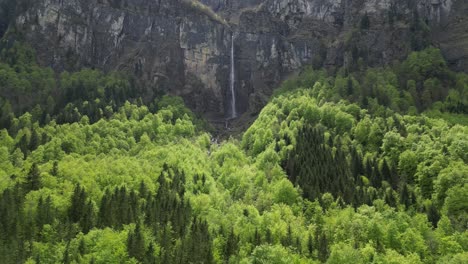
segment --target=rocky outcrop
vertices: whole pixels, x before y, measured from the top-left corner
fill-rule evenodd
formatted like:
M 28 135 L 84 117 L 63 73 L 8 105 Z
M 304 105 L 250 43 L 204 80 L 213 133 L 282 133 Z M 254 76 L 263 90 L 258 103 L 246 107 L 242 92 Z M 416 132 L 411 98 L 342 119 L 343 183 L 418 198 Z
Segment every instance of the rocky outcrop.
M 119 1 L 57 0 L 35 1 L 28 11 L 18 17 L 16 23 L 19 30 L 25 33 L 26 38 L 37 50 L 40 62 L 59 70 L 71 70 L 83 67 L 94 67 L 106 70 L 122 70 L 135 75 L 147 88 L 146 97 L 151 98 L 154 92 L 164 90 L 183 97 L 195 111 L 206 112 L 223 113 L 225 90 L 227 86 L 230 38 L 230 28 L 214 14 L 187 1 L 161 0 L 157 1 L 145 0 Z
M 449 64 L 454 70 L 468 72 L 468 1 L 455 1 L 451 7 L 450 15 L 446 16 L 441 16 L 442 21 L 435 29 L 433 38 L 434 44 L 440 48 Z M 442 1 L 432 1 L 437 5 L 433 6 L 439 15 L 438 7 Z
M 466 43 L 466 5 L 463 0 L 416 0 L 412 1 L 380 0 L 204 0 L 197 1 L 190 0 L 38 0 L 30 2 L 28 9 L 16 18 L 16 27 L 36 49 L 41 63 L 45 65 L 51 65 L 58 70 L 71 70 L 81 67 L 95 67 L 107 70 L 123 70 L 135 75 L 147 88 L 146 95 L 148 99 L 157 91 L 165 91 L 182 96 L 192 109 L 209 116 L 228 116 L 230 96 L 229 85 L 231 37 L 235 38 L 235 57 L 237 110 L 242 113 L 250 110 L 254 112 L 264 104 L 267 97 L 283 78 L 307 65 L 326 66 L 331 69 L 343 66 L 353 67 L 360 58 L 372 65 L 384 65 L 405 57 L 411 49 L 426 37 L 414 30 L 414 21 L 418 19 L 425 20 L 434 28 L 434 43 L 438 43 L 453 65 L 460 69 L 467 70 Z M 458 47 L 457 51 L 450 51 L 454 47 Z

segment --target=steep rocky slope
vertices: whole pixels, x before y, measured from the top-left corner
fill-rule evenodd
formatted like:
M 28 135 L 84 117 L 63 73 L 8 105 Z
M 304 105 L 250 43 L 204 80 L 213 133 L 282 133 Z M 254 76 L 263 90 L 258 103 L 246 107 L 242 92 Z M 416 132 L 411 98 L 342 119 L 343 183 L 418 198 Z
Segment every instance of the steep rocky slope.
M 199 2 L 191 0 L 38 0 L 30 1 L 27 9 L 19 12 L 14 27 L 37 49 L 41 64 L 51 65 L 58 70 L 70 70 L 82 67 L 94 67 L 106 70 L 123 70 L 134 74 L 147 88 L 146 97 L 151 97 L 154 92 L 164 90 L 183 97 L 188 105 L 197 112 L 213 118 L 228 116 L 230 97 L 229 81 L 230 76 L 231 37 L 234 37 L 234 43 L 237 110 L 242 113 L 247 111 L 256 112 L 266 101 L 267 97 L 283 78 L 307 65 L 325 66 L 332 70 L 342 66 L 352 69 L 363 63 L 371 65 L 385 65 L 406 56 L 410 50 L 432 43 L 441 47 L 453 67 L 459 70 L 467 70 L 468 38 L 467 2 L 462 0 L 351 0 L 203 0 Z
M 468 1 L 455 1 L 452 7 L 452 11 L 445 21 L 436 28 L 433 38 L 434 44 L 442 49 L 446 58 L 455 70 L 468 72 Z

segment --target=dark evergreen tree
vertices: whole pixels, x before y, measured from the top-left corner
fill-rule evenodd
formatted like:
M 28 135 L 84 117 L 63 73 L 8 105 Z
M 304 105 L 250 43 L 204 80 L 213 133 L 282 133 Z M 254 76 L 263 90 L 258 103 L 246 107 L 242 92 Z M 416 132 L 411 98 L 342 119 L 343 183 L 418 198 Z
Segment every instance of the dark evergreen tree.
M 127 249 L 129 256 L 134 258 L 140 261 L 144 261 L 146 253 L 145 247 L 145 243 L 143 233 L 142 233 L 140 224 L 137 221 L 137 224 L 134 230 L 130 232 L 129 231 L 127 242 Z
M 292 234 L 291 225 L 288 225 L 288 227 L 286 235 L 282 240 L 282 243 L 284 247 L 289 247 L 293 245 L 293 238 Z
M 154 246 L 153 242 L 150 242 L 148 249 L 146 251 L 145 256 L 143 262 L 143 263 L 148 264 L 156 264 L 156 257 L 154 255 Z M 175 263 L 184 263 L 179 261 Z
M 110 203 L 111 195 L 109 189 L 106 189 L 106 190 L 101 200 L 100 207 L 99 205 L 98 222 L 98 226 L 102 228 L 104 227 L 113 226 L 113 222 L 114 224 L 113 218 L 112 211 Z
M 384 198 L 386 203 L 390 206 L 392 207 L 396 207 L 397 203 L 394 193 L 389 187 L 385 192 Z
M 26 157 L 29 153 L 29 140 L 26 134 L 23 134 L 16 146 L 18 148 L 22 151 L 25 156 Z
M 84 188 L 77 184 L 72 195 L 71 204 L 68 210 L 68 217 L 71 223 L 79 223 L 81 230 L 85 233 L 89 232 L 93 228 L 95 224 L 95 220 L 94 209 L 93 203 L 87 198 L 87 194 Z
M 314 248 L 313 245 L 313 239 L 311 234 L 309 232 L 307 243 L 307 249 L 310 257 L 311 256 L 312 256 Z
M 255 246 L 259 246 L 262 242 L 261 236 L 258 230 L 258 228 L 256 228 L 255 231 L 254 236 L 252 240 L 252 241 Z
M 53 217 L 53 215 L 51 197 L 49 196 L 44 200 L 41 195 L 39 199 L 37 208 L 36 223 L 36 224 L 38 228 L 42 228 L 43 225 L 52 223 Z
M 41 143 L 40 140 L 41 142 L 40 135 L 39 137 L 37 130 L 33 128 L 31 132 L 31 136 L 29 144 L 29 150 L 32 151 L 36 149 Z
M 409 191 L 406 183 L 403 183 L 403 184 L 400 191 L 400 203 L 404 205 L 408 209 L 411 204 Z
M 139 193 L 140 197 L 146 197 L 148 193 L 148 190 L 146 185 L 143 180 L 142 182 L 141 180 L 139 188 Z
M 79 222 L 81 218 L 84 214 L 87 196 L 85 190 L 78 184 L 77 184 L 72 195 L 71 201 L 71 205 L 68 211 L 68 216 L 71 222 L 75 223 Z
M 432 223 L 432 226 L 435 228 L 437 228 L 438 223 L 441 217 L 439 212 L 436 206 L 435 206 L 432 202 L 427 210 L 427 217 L 430 223 Z
M 233 228 L 231 228 L 230 232 L 229 232 L 224 250 L 225 261 L 228 262 L 230 257 L 231 256 L 237 254 L 238 250 L 239 237 L 235 235 Z
M 321 262 L 326 262 L 327 258 L 328 260 L 329 253 L 329 249 L 327 236 L 322 232 L 320 235 L 318 242 L 318 257 Z
M 78 248 L 78 252 L 80 255 L 84 255 L 86 252 L 86 246 L 85 242 L 83 238 L 81 238 L 79 244 Z
M 88 200 L 84 209 L 83 215 L 81 219 L 80 220 L 80 225 L 84 234 L 88 233 L 95 225 L 95 216 L 93 202 L 92 204 L 91 200 Z
M 57 176 L 58 174 L 58 161 L 54 161 L 53 164 L 52 170 L 51 171 L 51 175 L 53 176 Z
M 72 263 L 70 261 L 70 255 L 69 250 L 70 242 L 68 242 L 66 246 L 65 251 L 63 254 L 63 258 L 62 263 L 64 264 L 68 264 Z
M 40 172 L 38 167 L 36 163 L 33 163 L 31 168 L 28 174 L 26 179 L 25 190 L 27 191 L 31 191 L 38 190 L 41 186 L 40 176 Z
M 274 243 L 273 242 L 271 231 L 269 228 L 267 228 L 265 236 L 266 243 L 270 244 Z

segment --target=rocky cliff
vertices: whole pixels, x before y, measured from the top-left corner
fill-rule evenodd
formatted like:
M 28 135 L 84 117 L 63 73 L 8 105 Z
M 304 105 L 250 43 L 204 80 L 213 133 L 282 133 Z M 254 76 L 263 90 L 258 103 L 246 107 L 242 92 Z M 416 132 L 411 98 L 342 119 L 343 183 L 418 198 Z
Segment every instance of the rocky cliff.
M 81 67 L 94 67 L 106 70 L 123 70 L 135 75 L 147 88 L 147 97 L 151 97 L 152 93 L 163 90 L 183 97 L 191 108 L 208 116 L 223 117 L 229 114 L 230 91 L 229 86 L 231 46 L 231 38 L 234 38 L 236 92 L 238 112 L 257 111 L 265 102 L 267 97 L 283 78 L 307 65 L 332 69 L 344 66 L 349 68 L 358 67 L 360 61 L 372 65 L 384 65 L 406 56 L 411 50 L 420 48 L 431 43 L 440 46 L 453 67 L 460 70 L 468 70 L 468 4 L 462 0 L 218 0 L 101 0 L 20 0 L 29 2 L 26 9 L 17 16 L 14 27 L 36 48 L 41 64 L 51 65 L 58 70 L 72 70 Z

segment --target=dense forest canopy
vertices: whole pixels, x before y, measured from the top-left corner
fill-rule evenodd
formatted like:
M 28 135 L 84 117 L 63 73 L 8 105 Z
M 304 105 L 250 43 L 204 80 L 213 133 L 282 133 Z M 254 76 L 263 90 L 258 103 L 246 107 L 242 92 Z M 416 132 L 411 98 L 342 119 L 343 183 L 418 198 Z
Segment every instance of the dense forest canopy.
M 129 76 L 115 72 L 107 73 L 89 69 L 61 74 L 37 65 L 33 49 L 23 44 L 3 42 L 0 57 L 0 257 L 3 263 L 356 263 L 467 263 L 468 256 L 468 75 L 450 71 L 438 49 L 430 48 L 411 54 L 405 61 L 386 68 L 360 68 L 352 72 L 343 69 L 334 74 L 321 70 L 306 69 L 296 77 L 284 82 L 253 124 L 242 136 L 215 143 L 207 129 L 208 125 L 191 112 L 179 97 L 159 96 L 146 105 L 138 96 L 138 88 Z

